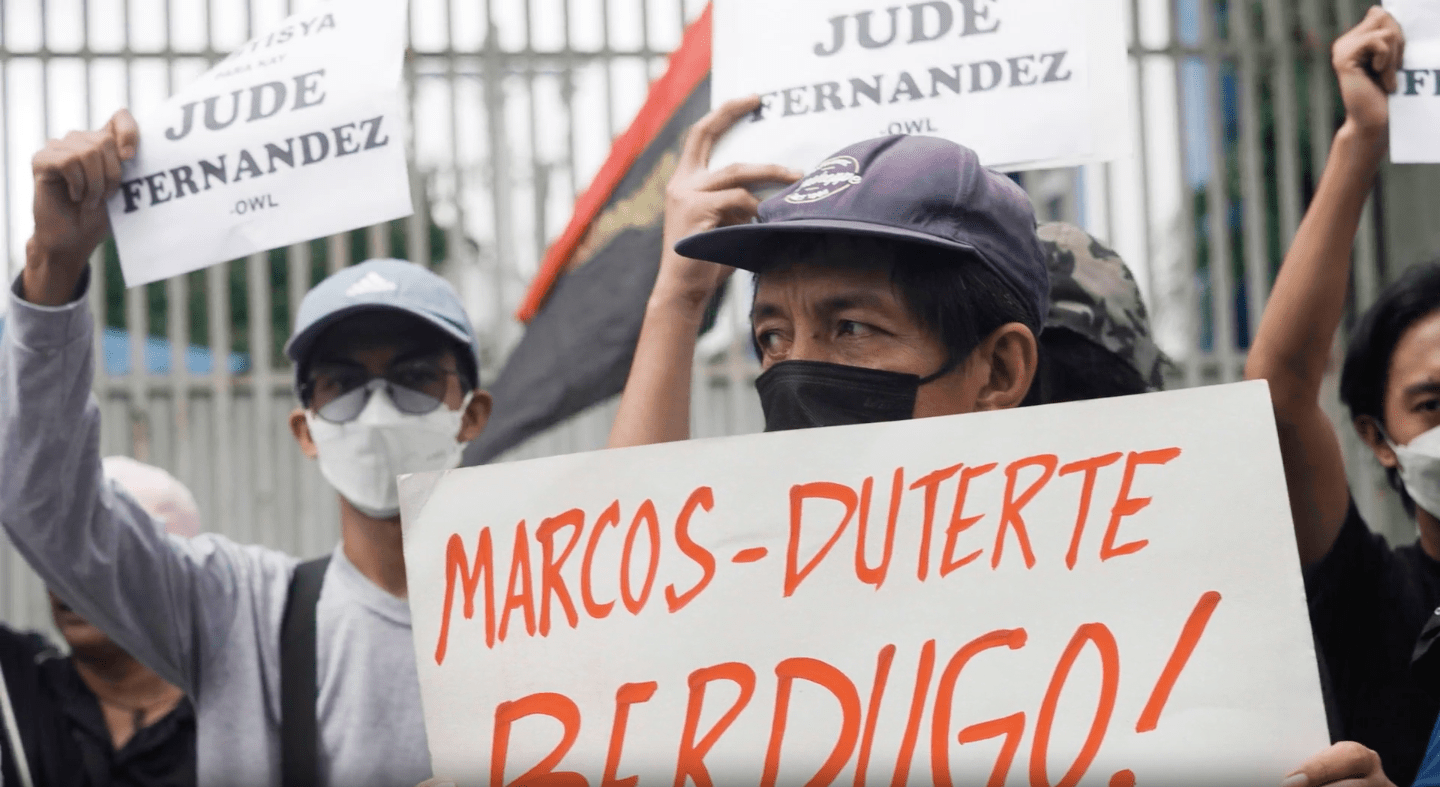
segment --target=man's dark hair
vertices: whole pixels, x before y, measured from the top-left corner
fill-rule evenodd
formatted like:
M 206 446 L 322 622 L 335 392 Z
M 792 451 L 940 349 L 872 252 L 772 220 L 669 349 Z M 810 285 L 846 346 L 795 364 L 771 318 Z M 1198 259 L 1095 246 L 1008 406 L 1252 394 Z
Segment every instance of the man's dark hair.
M 1390 364 L 1395 348 L 1403 336 L 1416 322 L 1440 309 L 1440 260 L 1410 268 L 1382 291 L 1373 305 L 1363 314 L 1351 333 L 1340 381 L 1340 399 L 1349 408 L 1352 418 L 1367 416 L 1385 428 L 1384 403 L 1389 381 Z M 1414 502 L 1405 491 L 1396 469 L 1387 467 L 1387 480 L 1399 492 L 1407 512 L 1414 515 Z
M 933 332 L 947 350 L 947 366 L 961 364 L 987 336 L 1012 321 L 1024 324 L 1038 337 L 1043 319 L 998 276 L 972 255 L 917 243 L 865 237 L 797 234 L 795 238 L 776 248 L 775 257 L 796 261 L 823 261 L 837 266 L 880 263 L 889 267 L 891 281 L 911 315 L 921 327 Z M 756 344 L 757 355 L 763 355 Z
M 1077 401 L 1146 393 L 1150 388 L 1136 369 L 1120 357 L 1077 333 L 1066 328 L 1050 327 L 1039 338 L 1039 365 L 1033 382 L 1021 406 Z

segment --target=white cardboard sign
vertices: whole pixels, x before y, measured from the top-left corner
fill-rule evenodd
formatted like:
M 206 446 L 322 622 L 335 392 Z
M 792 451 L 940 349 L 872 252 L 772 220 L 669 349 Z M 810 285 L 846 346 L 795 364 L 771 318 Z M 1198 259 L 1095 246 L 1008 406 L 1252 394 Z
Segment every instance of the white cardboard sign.
M 1384 6 L 1402 26 L 1406 39 L 1403 67 L 1398 75 L 1398 91 L 1390 97 L 1390 152 L 1393 163 L 1440 163 L 1440 6 L 1432 0 L 1385 0 Z
M 1272 785 L 1329 743 L 1271 407 L 1265 383 L 1254 382 L 1015 411 L 689 442 L 573 455 L 404 477 L 401 492 L 414 635 L 434 773 L 468 784 L 664 785 L 759 784 Z
M 254 253 L 412 214 L 402 126 L 400 79 L 405 44 L 406 0 L 349 0 L 317 4 L 254 38 L 154 111 L 137 118 L 140 130 L 139 154 L 124 166 L 121 189 L 109 200 L 108 207 L 126 284 L 134 287 Z
M 1132 137 L 1125 29 L 1119 0 L 935 0 L 897 5 L 866 0 L 840 5 L 824 0 L 714 0 L 712 103 L 760 93 L 763 109 L 733 129 L 717 147 L 711 163 L 718 166 L 737 161 L 775 162 L 807 170 L 842 147 L 866 139 L 896 133 L 938 135 L 974 149 L 986 166 L 998 169 L 1030 169 L 1115 159 L 1128 154 Z

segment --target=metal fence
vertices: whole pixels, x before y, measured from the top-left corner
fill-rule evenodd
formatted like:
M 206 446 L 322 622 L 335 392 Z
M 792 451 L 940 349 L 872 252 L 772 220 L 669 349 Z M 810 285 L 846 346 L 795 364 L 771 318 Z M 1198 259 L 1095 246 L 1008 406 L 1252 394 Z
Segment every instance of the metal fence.
M 250 258 L 146 287 L 124 291 L 112 248 L 96 253 L 92 291 L 100 365 L 95 385 L 104 420 L 102 452 L 129 454 L 171 470 L 196 493 L 206 530 L 304 555 L 326 552 L 338 539 L 338 508 L 315 468 L 300 455 L 284 421 L 295 402 L 281 346 L 302 293 L 327 272 L 372 256 L 398 256 L 431 263 L 458 286 L 483 340 L 482 376 L 491 378 L 520 333 L 511 316 L 548 239 L 565 226 L 573 198 L 601 166 L 612 140 L 644 101 L 646 87 L 703 3 L 695 0 L 411 0 L 411 43 L 404 74 L 411 112 L 408 144 L 417 212 L 412 218 Z M 283 0 L 0 0 L 0 241 L 13 276 L 19 270 L 30 227 L 29 157 L 48 139 L 76 128 L 95 128 L 121 105 L 144 111 L 257 32 L 312 3 Z M 0 545 L 0 619 L 13 625 L 48 627 L 48 608 L 38 582 L 16 554 Z
M 365 257 L 395 255 L 432 263 L 458 286 L 484 340 L 483 376 L 492 377 L 522 330 L 510 316 L 548 241 L 564 226 L 574 197 L 602 163 L 611 139 L 628 122 L 701 0 L 411 0 L 412 46 L 406 65 L 415 217 L 255 257 L 126 292 L 109 251 L 96 256 L 97 348 L 123 331 L 129 349 L 95 381 L 105 421 L 102 451 L 132 454 L 172 470 L 196 492 L 207 529 L 309 556 L 327 550 L 337 539 L 337 506 L 312 465 L 301 458 L 283 421 L 294 402 L 281 345 L 300 295 L 324 273 Z M 1356 0 L 1125 0 L 1130 25 L 1136 155 L 1129 161 L 1025 176 L 1042 218 L 1074 220 L 1115 245 L 1135 270 L 1149 300 L 1160 344 L 1179 362 L 1175 386 L 1239 380 L 1248 343 L 1285 245 L 1293 233 L 1323 162 L 1338 105 L 1328 64 L 1328 43 L 1364 11 Z M 28 230 L 29 156 L 50 136 L 100 123 L 119 105 L 144 108 L 292 9 L 288 0 L 0 0 L 0 240 L 15 273 Z M 743 340 L 744 304 L 732 303 L 704 342 L 696 367 L 694 433 L 701 436 L 759 431 L 762 423 L 751 383 L 756 370 Z M 0 621 L 41 627 L 49 617 L 40 587 L 15 554 L 0 546 Z M 531 440 L 505 459 L 586 450 L 603 445 L 615 407 L 613 400 Z M 1375 217 L 1369 214 L 1357 250 L 1356 301 L 1367 304 L 1382 279 Z M 1368 459 L 1348 443 L 1361 508 L 1378 517 L 1382 501 Z

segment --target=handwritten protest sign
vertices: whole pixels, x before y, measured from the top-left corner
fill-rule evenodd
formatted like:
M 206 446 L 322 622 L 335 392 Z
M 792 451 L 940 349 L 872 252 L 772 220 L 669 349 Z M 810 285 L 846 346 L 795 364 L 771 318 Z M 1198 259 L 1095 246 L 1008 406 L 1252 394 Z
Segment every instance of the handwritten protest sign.
M 667 785 L 754 784 L 1271 785 L 1329 743 L 1269 397 L 1263 382 L 1242 384 L 1006 412 L 700 441 L 548 458 L 401 479 L 411 610 L 434 771 L 468 784 Z
M 400 78 L 405 42 L 407 4 L 402 0 L 350 0 L 316 4 L 251 40 L 154 111 L 141 113 L 139 154 L 124 166 L 121 187 L 107 204 L 126 283 L 131 286 L 166 278 L 247 254 L 405 216 L 412 212 L 401 124 Z
M 1127 154 L 1131 137 L 1125 36 L 1121 4 L 1115 0 L 935 0 L 907 4 L 873 2 L 842 6 L 820 0 L 714 0 L 713 87 L 714 103 L 756 92 L 765 104 L 750 122 L 739 124 L 717 147 L 712 161 L 716 166 L 738 161 L 778 162 L 808 170 L 832 152 L 859 140 L 896 133 L 939 135 L 973 148 L 987 166 L 1003 169 L 1035 168 L 1111 159 Z
M 1390 97 L 1390 152 L 1393 163 L 1440 163 L 1440 75 L 1440 6 L 1432 0 L 1385 0 L 1384 6 L 1402 26 L 1406 40 L 1403 67 L 1398 76 L 1398 91 Z

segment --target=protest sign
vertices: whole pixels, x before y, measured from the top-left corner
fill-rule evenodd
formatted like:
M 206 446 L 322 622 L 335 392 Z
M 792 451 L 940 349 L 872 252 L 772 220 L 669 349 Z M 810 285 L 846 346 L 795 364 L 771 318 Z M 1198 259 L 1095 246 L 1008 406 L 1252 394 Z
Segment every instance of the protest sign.
M 1329 743 L 1271 407 L 1264 382 L 1257 382 L 1012 411 L 677 443 L 486 466 L 401 478 L 401 494 L 413 629 L 434 770 L 463 784 L 684 785 L 753 784 L 1271 785 Z
M 738 161 L 776 162 L 808 170 L 829 154 L 859 140 L 896 133 L 937 135 L 973 148 L 986 166 L 1001 169 L 1039 168 L 1113 159 L 1128 153 L 1131 137 L 1126 46 L 1121 4 L 1116 0 L 933 0 L 905 5 L 873 2 L 844 7 L 816 0 L 776 3 L 767 0 L 714 0 L 713 93 L 715 103 L 754 93 L 762 95 L 763 109 L 728 133 L 711 158 L 716 166 Z
M 1440 163 L 1440 74 L 1440 6 L 1432 0 L 1385 0 L 1384 6 L 1400 23 L 1406 38 L 1403 67 L 1398 74 L 1398 91 L 1390 96 L 1390 154 L 1393 163 Z
M 412 212 L 402 129 L 400 79 L 405 43 L 407 5 L 404 0 L 351 0 L 315 4 L 249 41 L 157 109 L 139 113 L 140 143 L 137 156 L 124 166 L 120 188 L 107 205 L 127 286 L 144 284 L 256 252 L 405 216 Z

